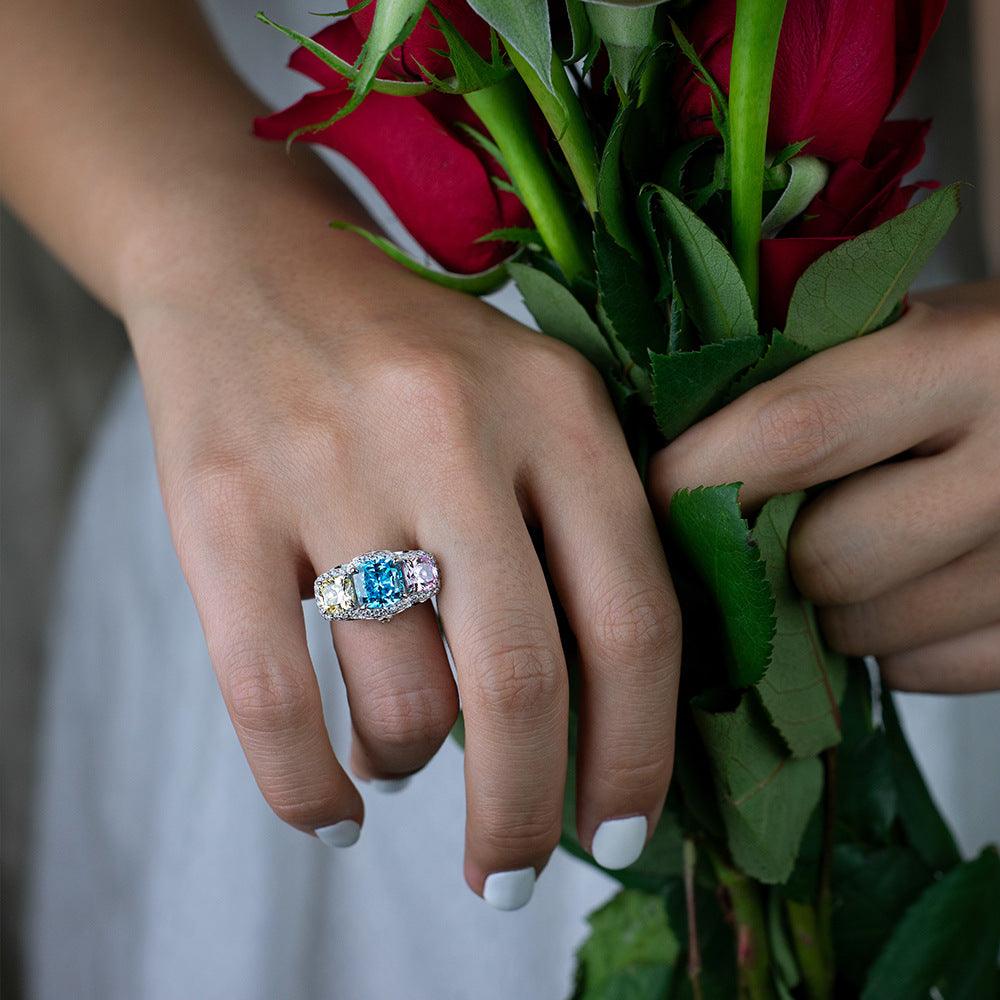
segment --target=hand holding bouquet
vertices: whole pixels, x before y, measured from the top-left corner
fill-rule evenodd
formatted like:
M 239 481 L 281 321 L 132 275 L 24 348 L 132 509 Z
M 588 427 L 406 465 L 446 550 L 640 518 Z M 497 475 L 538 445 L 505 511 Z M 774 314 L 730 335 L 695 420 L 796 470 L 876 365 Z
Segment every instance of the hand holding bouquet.
M 621 420 L 635 464 L 665 508 L 664 538 L 684 617 L 684 650 L 674 778 L 662 817 L 637 861 L 617 872 L 624 891 L 592 917 L 593 935 L 581 950 L 578 997 L 833 997 L 987 996 L 996 987 L 1000 862 L 994 849 L 964 863 L 913 762 L 892 704 L 861 663 L 826 647 L 814 607 L 793 583 L 787 555 L 790 535 L 809 488 L 857 469 L 825 442 L 829 422 L 807 407 L 809 377 L 799 380 L 794 420 L 769 418 L 760 387 L 828 349 L 883 330 L 906 313 L 908 288 L 959 211 L 959 186 L 903 182 L 922 157 L 928 122 L 887 120 L 940 20 L 944 1 L 707 0 L 691 4 L 514 0 L 361 2 L 311 39 L 276 25 L 301 45 L 291 63 L 321 86 L 292 108 L 255 123 L 259 136 L 328 145 L 358 164 L 441 269 L 413 260 L 377 234 L 351 227 L 428 281 L 480 296 L 513 280 L 542 332 L 572 346 L 598 370 Z M 735 438 L 743 416 L 754 421 L 761 455 L 784 455 L 780 475 L 729 483 L 706 474 L 721 425 Z M 578 728 L 572 715 L 563 847 L 590 862 L 577 836 L 573 758 Z M 865 466 L 914 446 L 902 425 L 897 440 L 872 442 Z M 856 374 L 841 387 L 845 399 L 863 382 L 868 358 L 856 344 Z M 877 401 L 886 363 L 873 359 L 867 395 Z M 852 653 L 874 652 L 840 617 Z M 574 664 L 577 649 L 566 631 L 567 660 Z

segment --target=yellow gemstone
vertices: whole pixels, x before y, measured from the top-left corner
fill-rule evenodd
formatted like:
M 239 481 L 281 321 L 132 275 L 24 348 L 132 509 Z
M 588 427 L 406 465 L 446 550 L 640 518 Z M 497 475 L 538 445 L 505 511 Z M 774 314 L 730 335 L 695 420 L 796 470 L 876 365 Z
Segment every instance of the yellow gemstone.
M 323 612 L 330 613 L 348 611 L 356 607 L 357 603 L 353 580 L 348 576 L 336 576 L 325 582 L 320 586 L 319 594 Z

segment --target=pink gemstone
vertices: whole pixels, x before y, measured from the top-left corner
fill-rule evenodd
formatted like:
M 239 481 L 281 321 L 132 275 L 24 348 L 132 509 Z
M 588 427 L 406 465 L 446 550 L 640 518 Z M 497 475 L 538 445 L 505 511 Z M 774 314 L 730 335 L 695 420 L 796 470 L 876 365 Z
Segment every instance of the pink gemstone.
M 408 588 L 411 592 L 424 593 L 431 591 L 435 588 L 438 576 L 437 569 L 433 561 L 427 555 L 418 555 L 418 556 L 406 559 L 403 567 L 405 580 Z

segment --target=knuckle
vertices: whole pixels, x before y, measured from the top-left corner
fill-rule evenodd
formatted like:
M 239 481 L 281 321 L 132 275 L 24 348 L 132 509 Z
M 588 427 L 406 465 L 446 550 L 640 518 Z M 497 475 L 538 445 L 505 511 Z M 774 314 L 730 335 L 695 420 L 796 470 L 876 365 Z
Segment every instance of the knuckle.
M 634 581 L 622 581 L 608 587 L 599 599 L 597 613 L 592 623 L 594 642 L 601 656 L 612 659 L 620 657 L 623 652 L 638 660 L 657 662 L 679 645 L 681 629 L 680 616 L 676 601 L 665 587 L 646 584 L 638 587 Z
M 273 664 L 250 659 L 225 671 L 224 691 L 234 725 L 240 732 L 249 736 L 274 737 L 284 733 L 297 734 L 318 720 L 319 714 L 318 704 L 305 682 Z
M 834 456 L 843 443 L 849 409 L 848 401 L 819 385 L 785 390 L 764 402 L 756 414 L 751 432 L 756 442 L 758 453 L 768 455 L 797 482 L 808 483 L 814 474 Z
M 671 743 L 651 735 L 648 739 L 639 741 L 634 739 L 626 743 L 609 745 L 608 762 L 603 775 L 608 792 L 631 801 L 657 801 L 670 781 L 672 761 Z
M 337 812 L 329 796 L 306 789 L 272 787 L 263 791 L 265 800 L 278 818 L 287 824 L 300 829 L 313 829 L 328 822 L 327 817 Z
M 405 418 L 405 425 L 436 443 L 449 443 L 456 435 L 465 436 L 474 424 L 474 413 L 478 393 L 473 374 L 460 359 L 452 355 L 437 353 L 431 356 L 419 352 L 397 355 L 380 373 L 382 398 L 393 401 L 393 405 Z
M 496 624 L 482 629 L 470 645 L 477 667 L 476 695 L 487 711 L 506 716 L 537 716 L 547 713 L 564 699 L 568 683 L 563 659 L 542 622 L 533 624 L 521 615 L 516 624 Z
M 264 494 L 263 484 L 252 471 L 252 466 L 243 455 L 216 452 L 199 456 L 189 461 L 186 469 L 165 491 L 165 505 L 171 521 L 179 550 L 185 551 L 188 538 L 196 538 L 200 548 L 229 545 L 244 534 L 260 516 Z
M 793 527 L 789 543 L 789 567 L 796 587 L 807 600 L 819 605 L 839 605 L 848 604 L 861 597 L 858 575 L 852 555 L 844 546 L 830 547 L 815 539 L 811 533 Z
M 359 706 L 355 713 L 355 727 L 369 738 L 391 750 L 408 748 L 435 749 L 444 741 L 457 717 L 457 702 L 453 687 L 449 690 L 441 686 L 420 686 L 380 685 L 370 691 L 363 707 Z
M 528 859 L 545 857 L 558 847 L 562 827 L 557 817 L 532 814 L 520 814 L 511 816 L 507 814 L 498 814 L 495 819 L 487 814 L 479 835 L 483 845 L 490 854 L 503 858 Z

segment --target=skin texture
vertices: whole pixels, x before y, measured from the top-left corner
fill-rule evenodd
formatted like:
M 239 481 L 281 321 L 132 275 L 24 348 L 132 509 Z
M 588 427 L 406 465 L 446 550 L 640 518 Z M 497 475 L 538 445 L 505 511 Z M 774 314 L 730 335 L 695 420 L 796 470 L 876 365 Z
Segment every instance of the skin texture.
M 886 681 L 901 690 L 965 692 L 1000 687 L 1000 280 L 915 302 L 905 317 L 891 328 L 829 350 L 756 389 L 692 429 L 655 458 L 651 476 L 658 505 L 665 510 L 675 489 L 707 482 L 741 481 L 743 506 L 752 511 L 770 496 L 838 481 L 821 491 L 800 513 L 788 544 L 791 571 L 801 592 L 820 607 L 820 622 L 831 646 L 850 655 L 877 655 Z
M 582 676 L 578 824 L 585 847 L 602 820 L 638 815 L 659 818 L 671 769 L 680 624 L 654 521 L 599 379 L 576 354 L 470 299 L 421 283 L 348 234 L 329 232 L 326 219 L 365 221 L 349 197 L 310 155 L 251 140 L 247 123 L 261 111 L 213 49 L 192 4 L 9 0 L 0 8 L 3 195 L 63 260 L 129 327 L 147 394 L 166 509 L 235 729 L 264 796 L 280 818 L 307 832 L 363 817 L 362 798 L 329 746 L 300 606 L 316 574 L 365 549 L 425 547 L 439 557 L 444 583 L 439 607 L 458 670 L 456 688 L 428 605 L 381 626 L 343 622 L 332 631 L 350 697 L 354 734 L 350 767 L 358 777 L 395 778 L 421 768 L 444 740 L 461 695 L 467 722 L 467 882 L 480 894 L 487 874 L 543 865 L 558 840 L 566 746 L 567 682 L 554 613 L 527 526 L 543 536 L 557 593 L 580 643 Z M 998 298 L 995 284 L 913 312 L 897 328 L 829 352 L 756 391 L 682 437 L 655 461 L 654 489 L 661 507 L 677 485 L 745 479 L 749 499 L 857 473 L 806 509 L 794 540 L 794 571 L 804 591 L 824 605 L 824 624 L 838 646 L 886 654 L 883 667 L 899 686 L 963 690 L 995 684 L 995 582 Z M 905 649 L 904 614 L 920 624 L 919 645 Z M 893 495 L 907 497 L 906 518 L 885 514 Z M 857 471 L 903 452 L 909 459 L 880 470 Z M 946 602 L 929 597 L 935 578 L 949 589 Z
M 360 778 L 397 778 L 423 767 L 447 736 L 461 696 L 466 721 L 467 829 L 465 875 L 477 893 L 490 873 L 544 866 L 560 835 L 567 743 L 568 683 L 555 614 L 527 526 L 541 533 L 557 593 L 579 641 L 581 665 L 578 829 L 586 846 L 603 820 L 644 815 L 651 833 L 663 806 L 671 769 L 681 624 L 652 513 L 599 377 L 577 353 L 518 324 L 472 298 L 440 290 L 404 272 L 355 237 L 327 229 L 328 218 L 368 221 L 326 170 L 303 150 L 293 156 L 248 136 L 250 119 L 262 111 L 211 47 L 193 8 L 133 1 L 115 6 L 64 0 L 44 9 L 16 0 L 0 13 L 4 55 L 3 163 L 5 196 L 79 276 L 127 323 L 146 390 L 166 511 L 229 712 L 261 791 L 279 817 L 306 832 L 363 819 L 363 800 L 330 746 L 306 644 L 302 604 L 317 573 L 370 548 L 426 548 L 437 555 L 444 583 L 438 607 L 458 671 L 456 688 L 429 604 L 385 624 L 338 623 L 332 632 L 348 689 L 354 732 L 350 767 Z

